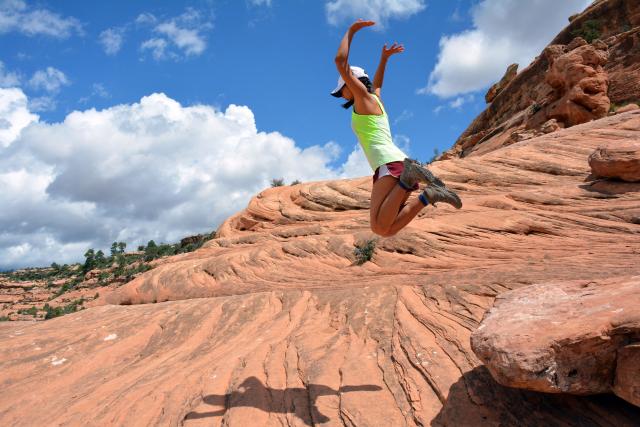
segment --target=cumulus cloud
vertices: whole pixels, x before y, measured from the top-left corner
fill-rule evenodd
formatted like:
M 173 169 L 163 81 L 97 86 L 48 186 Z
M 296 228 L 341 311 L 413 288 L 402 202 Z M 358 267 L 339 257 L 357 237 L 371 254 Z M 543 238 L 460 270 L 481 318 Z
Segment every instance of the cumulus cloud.
M 567 25 L 567 17 L 582 10 L 591 3 L 591 0 L 568 0 L 560 2 L 553 0 L 536 0 L 524 2 L 517 0 L 483 0 L 472 8 L 473 28 L 456 34 L 443 36 L 440 40 L 440 50 L 437 63 L 430 74 L 427 86 L 417 91 L 424 94 L 428 93 L 443 97 L 451 97 L 482 89 L 500 79 L 509 64 L 516 62 L 520 64 L 522 69 L 530 63 L 563 27 Z
M 99 38 L 99 42 L 101 43 L 106 54 L 111 56 L 117 54 L 120 50 L 122 46 L 124 39 L 124 28 L 113 27 L 105 30 L 100 33 Z
M 425 9 L 425 5 L 424 0 L 332 0 L 327 2 L 325 6 L 328 22 L 332 25 L 338 25 L 348 20 L 354 20 L 359 18 L 373 20 L 383 26 L 390 18 L 405 18 L 417 13 Z
M 70 84 L 69 80 L 63 72 L 53 67 L 48 67 L 45 69 L 36 71 L 27 84 L 34 90 L 44 90 L 50 93 L 57 93 L 62 86 L 66 86 Z
M 284 178 L 286 183 L 297 179 L 305 181 L 371 174 L 361 151 L 355 149 L 344 164 L 335 165 L 341 150 L 335 142 L 300 149 L 292 139 L 277 132 L 258 131 L 252 111 L 247 106 L 230 105 L 223 111 L 207 105 L 183 106 L 160 92 L 143 98 L 138 103 L 117 105 L 103 110 L 73 111 L 60 123 L 45 123 L 28 110 L 28 99 L 20 89 L 0 89 L 0 144 L 0 187 L 4 189 L 0 202 L 0 268 L 79 261 L 88 247 L 107 249 L 113 241 L 126 241 L 131 248 L 150 240 L 171 242 L 195 233 L 212 231 L 227 217 L 245 207 L 251 196 L 268 187 L 272 178 Z
M 37 115 L 30 113 L 28 106 L 28 100 L 25 94 L 19 88 L 12 88 L 10 89 L 0 89 L 0 148 L 8 147 L 20 134 L 23 129 L 38 119 Z
M 82 26 L 78 20 L 72 17 L 63 17 L 58 14 L 42 8 L 36 7 L 28 8 L 26 2 L 20 0 L 0 0 L 0 33 L 17 32 L 30 36 L 41 35 L 64 39 L 69 37 L 73 34 L 83 34 Z
M 141 51 L 151 51 L 155 60 L 172 59 L 177 59 L 183 56 L 197 56 L 201 54 L 205 51 L 207 44 L 204 34 L 214 26 L 209 21 L 205 20 L 200 12 L 192 8 L 187 8 L 183 14 L 177 17 L 158 23 L 158 19 L 153 15 L 149 13 L 145 13 L 138 16 L 135 23 L 143 25 L 153 25 L 153 31 L 157 36 L 145 40 L 141 45 Z

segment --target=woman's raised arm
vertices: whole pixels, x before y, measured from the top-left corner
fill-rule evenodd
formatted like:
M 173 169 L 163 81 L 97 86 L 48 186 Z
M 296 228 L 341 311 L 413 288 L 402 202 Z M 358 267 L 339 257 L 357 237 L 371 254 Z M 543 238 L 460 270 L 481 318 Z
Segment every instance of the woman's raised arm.
M 383 46 L 379 65 L 376 72 L 374 76 L 373 86 L 377 95 L 380 96 L 380 91 L 383 84 L 385 70 L 387 62 L 390 56 L 394 54 L 404 52 L 404 47 L 400 44 L 394 43 L 388 50 L 386 44 Z

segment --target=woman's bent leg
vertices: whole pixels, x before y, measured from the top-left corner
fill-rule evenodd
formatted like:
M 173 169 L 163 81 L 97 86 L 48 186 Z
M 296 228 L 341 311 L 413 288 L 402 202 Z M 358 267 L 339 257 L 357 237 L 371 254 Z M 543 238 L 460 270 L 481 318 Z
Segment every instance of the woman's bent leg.
M 370 216 L 371 224 L 371 229 L 377 234 L 384 236 L 394 234 L 407 224 L 412 219 L 417 215 L 421 208 L 413 202 L 406 206 L 405 203 L 410 193 L 398 185 L 398 179 L 392 176 L 385 176 L 377 180 L 374 184 L 372 191 Z M 422 204 L 417 200 L 420 205 Z

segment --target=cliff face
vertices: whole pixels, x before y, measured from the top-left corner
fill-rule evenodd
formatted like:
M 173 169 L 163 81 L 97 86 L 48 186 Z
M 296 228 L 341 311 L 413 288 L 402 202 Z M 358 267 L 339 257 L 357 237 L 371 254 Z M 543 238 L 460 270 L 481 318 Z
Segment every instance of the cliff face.
M 450 150 L 443 154 L 442 158 L 461 157 L 481 154 L 544 133 L 603 117 L 608 113 L 610 108 L 640 102 L 640 2 L 633 0 L 608 0 L 595 2 L 581 14 L 572 18 L 570 23 L 530 65 L 507 82 L 497 95 L 490 95 L 491 102 L 463 133 Z M 543 127 L 550 118 L 559 121 L 559 126 Z
M 530 425 L 633 425 L 640 417 L 640 410 L 615 397 L 581 397 L 521 391 L 497 385 L 470 349 L 470 337 L 498 293 L 536 283 L 586 280 L 592 283 L 640 274 L 638 243 L 640 235 L 640 183 L 589 180 L 588 156 L 600 145 L 637 142 L 640 137 L 640 112 L 635 110 L 511 145 L 483 156 L 435 162 L 432 169 L 454 187 L 465 201 L 464 210 L 429 207 L 397 237 L 378 240 L 371 262 L 354 264 L 353 245 L 375 237 L 367 230 L 370 178 L 312 183 L 269 189 L 253 198 L 247 208 L 221 225 L 217 237 L 195 252 L 177 256 L 96 301 L 96 307 L 41 323 L 3 322 L 0 326 L 0 375 L 5 393 L 0 405 L 2 424 L 235 425 L 515 425 L 525 418 Z

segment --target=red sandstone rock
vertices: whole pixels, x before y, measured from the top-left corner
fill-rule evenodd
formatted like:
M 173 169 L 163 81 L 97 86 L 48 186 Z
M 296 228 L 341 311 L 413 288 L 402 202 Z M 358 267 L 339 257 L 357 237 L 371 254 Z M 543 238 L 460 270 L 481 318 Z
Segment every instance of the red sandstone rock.
M 639 407 L 640 405 L 640 344 L 636 343 L 624 347 L 618 350 L 617 355 L 615 380 L 613 386 L 613 390 L 615 394 Z
M 602 46 L 574 43 L 575 49 L 571 45 L 567 46 L 568 52 L 560 55 L 549 48 L 545 51 L 550 67 L 545 77 L 545 81 L 555 90 L 551 96 L 555 99 L 544 109 L 546 117 L 556 119 L 567 127 L 604 117 L 609 113 L 610 101 L 607 95 L 608 87 L 608 77 L 602 66 L 607 62 L 608 54 L 606 45 Z M 581 38 L 579 41 L 586 43 Z
M 499 82 L 491 86 L 485 96 L 485 102 L 489 103 L 516 77 L 518 68 L 518 64 L 511 64 L 507 69 L 505 73 Z
M 605 147 L 598 147 L 589 157 L 589 164 L 592 170 L 592 174 L 597 177 L 610 178 L 616 178 L 631 182 L 640 182 L 640 139 L 634 143 L 620 146 L 618 145 L 613 145 Z
M 634 103 L 631 103 L 618 108 L 617 108 L 615 112 L 618 114 L 636 110 L 640 109 L 640 106 Z
M 486 365 L 496 380 L 503 385 L 553 393 L 594 394 L 609 392 L 616 376 L 616 361 L 618 353 L 627 343 L 640 340 L 640 276 L 602 280 L 588 280 L 563 283 L 537 284 L 498 295 L 493 307 L 486 315 L 478 329 L 471 335 L 471 345 L 474 352 Z M 627 391 L 620 394 L 624 398 L 640 389 L 640 376 L 629 378 L 620 372 L 621 381 L 619 388 Z M 636 348 L 635 353 L 629 351 L 620 355 L 623 365 L 639 360 Z M 629 374 L 638 368 L 625 367 L 624 372 Z
M 497 384 L 470 349 L 470 337 L 497 294 L 537 283 L 578 279 L 601 282 L 617 274 L 640 275 L 637 217 L 640 217 L 640 184 L 620 182 L 586 182 L 590 169 L 585 158 L 600 145 L 634 141 L 640 128 L 640 112 L 632 112 L 572 127 L 473 157 L 435 162 L 431 168 L 464 198 L 465 208 L 428 208 L 396 237 L 378 239 L 372 262 L 354 266 L 354 242 L 374 237 L 369 230 L 369 201 L 372 178 L 318 182 L 267 189 L 219 228 L 217 237 L 195 252 L 163 259 L 157 268 L 110 292 L 102 288 L 97 303 L 129 304 L 96 306 L 45 322 L 0 322 L 0 382 L 4 387 L 0 406 L 0 425 L 227 425 L 233 427 L 272 425 L 444 426 L 528 425 L 574 425 L 582 419 L 593 425 L 632 426 L 640 417 L 640 409 L 614 396 L 595 398 L 545 394 L 514 389 Z

